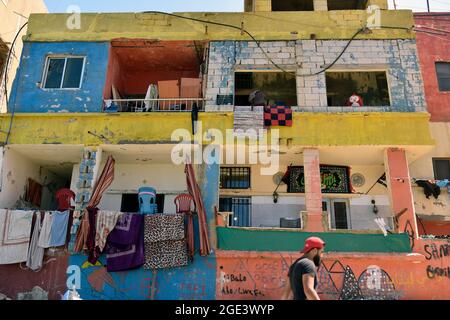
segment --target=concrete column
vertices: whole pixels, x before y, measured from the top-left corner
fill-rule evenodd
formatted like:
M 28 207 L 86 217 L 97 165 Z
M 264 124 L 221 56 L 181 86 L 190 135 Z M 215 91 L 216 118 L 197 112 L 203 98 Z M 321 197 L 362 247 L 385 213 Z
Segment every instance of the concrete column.
M 305 189 L 306 199 L 307 221 L 304 227 L 305 231 L 312 232 L 325 232 L 322 220 L 323 213 L 322 206 L 321 178 L 320 171 L 320 166 L 319 149 L 304 149 L 303 153 L 304 159 Z
M 314 11 L 328 11 L 328 5 L 327 0 L 314 0 Z
M 80 164 L 78 181 L 76 185 L 76 210 L 80 210 L 85 208 L 89 201 L 94 187 L 99 175 L 101 160 L 102 162 L 102 150 L 99 148 L 90 147 L 86 147 L 83 152 L 83 155 Z
M 413 238 L 418 238 L 418 232 L 411 182 L 406 153 L 403 149 L 390 148 L 385 151 L 385 161 L 386 175 L 392 210 L 393 208 L 394 215 L 399 215 L 402 211 L 403 213 L 398 219 L 398 233 L 409 233 Z

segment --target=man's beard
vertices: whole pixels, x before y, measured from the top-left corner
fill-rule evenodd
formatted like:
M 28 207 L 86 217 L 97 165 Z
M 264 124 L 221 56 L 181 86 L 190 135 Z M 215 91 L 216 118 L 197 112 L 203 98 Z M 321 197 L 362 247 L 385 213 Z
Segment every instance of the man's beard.
M 315 265 L 315 266 L 319 268 L 321 264 L 322 259 L 321 259 L 320 255 L 316 255 L 313 259 L 313 261 Z

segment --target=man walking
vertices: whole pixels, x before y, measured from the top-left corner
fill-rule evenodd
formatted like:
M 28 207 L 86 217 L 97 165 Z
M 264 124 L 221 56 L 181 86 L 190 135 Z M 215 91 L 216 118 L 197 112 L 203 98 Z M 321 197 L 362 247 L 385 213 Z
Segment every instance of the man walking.
M 316 290 L 318 284 L 317 277 L 317 270 L 320 266 L 323 253 L 325 246 L 325 242 L 321 239 L 317 237 L 311 237 L 306 240 L 304 249 L 301 251 L 304 255 L 293 263 L 288 274 L 290 284 L 286 288 L 285 292 L 283 296 L 283 300 L 291 299 L 293 293 L 293 300 L 321 300 Z

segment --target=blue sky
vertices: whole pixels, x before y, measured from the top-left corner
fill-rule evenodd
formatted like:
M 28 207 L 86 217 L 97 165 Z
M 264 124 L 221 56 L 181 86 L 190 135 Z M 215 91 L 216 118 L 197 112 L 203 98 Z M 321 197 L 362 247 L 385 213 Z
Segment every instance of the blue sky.
M 172 12 L 201 11 L 217 12 L 224 11 L 233 11 L 238 12 L 243 11 L 243 4 L 244 0 L 45 0 L 50 12 L 65 12 L 70 5 L 76 5 L 80 7 L 82 12 L 135 12 L 153 10 Z M 426 0 L 395 0 L 399 9 L 407 8 L 416 11 L 426 11 Z M 450 11 L 450 0 L 430 0 L 432 11 Z M 391 7 L 394 0 L 389 0 Z

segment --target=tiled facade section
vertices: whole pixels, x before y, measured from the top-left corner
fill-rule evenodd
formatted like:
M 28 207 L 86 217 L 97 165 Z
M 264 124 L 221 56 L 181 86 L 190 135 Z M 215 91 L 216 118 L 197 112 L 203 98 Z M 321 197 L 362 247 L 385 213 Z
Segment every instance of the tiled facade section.
M 390 90 L 391 106 L 365 107 L 363 111 L 388 111 L 413 112 L 426 110 L 426 105 L 415 40 L 355 40 L 330 70 L 381 71 L 386 71 Z M 362 110 L 344 107 L 327 107 L 326 80 L 325 73 L 313 75 L 333 63 L 349 41 L 319 40 L 300 40 L 298 41 L 283 41 L 261 42 L 261 46 L 273 62 L 292 72 L 297 72 L 297 79 L 298 111 L 333 112 L 360 111 Z M 229 96 L 231 102 L 234 91 L 234 70 L 277 70 L 255 42 L 226 41 L 226 42 L 211 42 L 206 100 L 208 100 L 207 111 L 226 110 L 233 104 L 222 104 L 223 99 L 217 99 L 218 95 L 223 96 Z

